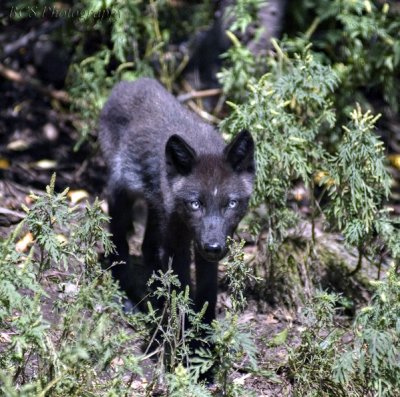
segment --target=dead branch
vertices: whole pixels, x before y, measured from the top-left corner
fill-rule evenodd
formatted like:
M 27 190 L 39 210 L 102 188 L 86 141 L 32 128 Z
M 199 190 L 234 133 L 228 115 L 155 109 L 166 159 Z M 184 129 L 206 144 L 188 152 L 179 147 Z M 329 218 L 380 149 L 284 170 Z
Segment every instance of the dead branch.
M 44 86 L 37 80 L 27 76 L 22 75 L 21 73 L 7 67 L 0 63 L 0 75 L 5 78 L 16 83 L 20 84 L 29 85 L 38 91 L 47 96 L 65 103 L 69 103 L 70 99 L 68 93 L 64 91 L 60 90 L 56 90 L 50 89 Z
M 19 222 L 23 219 L 25 218 L 26 214 L 8 209 L 3 207 L 0 207 L 0 226 L 9 226 L 13 224 L 15 224 Z
M 209 89 L 198 91 L 193 91 L 177 96 L 178 101 L 181 102 L 185 102 L 192 99 L 202 98 L 206 97 L 215 96 L 221 94 L 222 90 L 218 88 L 213 88 L 215 89 Z
M 220 123 L 221 120 L 197 106 L 194 101 L 191 100 L 187 103 L 189 108 L 190 108 L 202 118 L 208 122 L 211 123 L 216 124 Z
M 37 30 L 33 30 L 18 39 L 12 43 L 6 44 L 0 58 L 1 61 L 8 57 L 21 48 L 27 46 L 31 42 L 40 37 L 40 36 L 58 28 L 64 23 L 64 20 L 60 19 L 52 22 L 44 22 L 42 27 Z

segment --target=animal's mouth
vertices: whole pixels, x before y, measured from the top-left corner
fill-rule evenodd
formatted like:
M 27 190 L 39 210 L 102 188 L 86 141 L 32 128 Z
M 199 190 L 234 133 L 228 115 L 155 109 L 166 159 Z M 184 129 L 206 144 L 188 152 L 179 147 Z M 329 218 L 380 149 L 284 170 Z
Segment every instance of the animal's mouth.
M 221 260 L 225 255 L 213 255 L 202 253 L 203 258 L 207 260 L 208 261 L 213 262 L 217 262 Z

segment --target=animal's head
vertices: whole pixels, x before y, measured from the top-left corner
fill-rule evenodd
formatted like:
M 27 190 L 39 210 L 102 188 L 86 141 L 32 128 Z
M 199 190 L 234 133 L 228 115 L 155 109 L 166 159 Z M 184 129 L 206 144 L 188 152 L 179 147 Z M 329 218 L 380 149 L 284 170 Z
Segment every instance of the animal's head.
M 242 131 L 218 154 L 200 155 L 181 137 L 177 135 L 170 136 L 166 146 L 167 176 L 173 192 L 175 203 L 175 211 L 187 225 L 193 236 L 196 249 L 204 259 L 211 261 L 218 261 L 227 253 L 226 243 L 227 237 L 232 235 L 240 220 L 245 215 L 252 190 L 255 171 L 254 154 L 254 141 L 248 131 Z

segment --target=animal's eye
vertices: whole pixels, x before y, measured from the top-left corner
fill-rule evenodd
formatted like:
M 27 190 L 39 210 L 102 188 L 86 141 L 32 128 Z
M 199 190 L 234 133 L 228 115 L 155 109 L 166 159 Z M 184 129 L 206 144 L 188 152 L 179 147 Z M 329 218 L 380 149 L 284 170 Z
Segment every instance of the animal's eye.
M 236 208 L 238 204 L 238 200 L 233 199 L 228 202 L 228 207 L 232 209 Z
M 195 201 L 191 201 L 190 204 L 191 209 L 195 211 L 199 209 L 200 209 L 201 204 L 200 203 L 198 200 L 193 200 Z

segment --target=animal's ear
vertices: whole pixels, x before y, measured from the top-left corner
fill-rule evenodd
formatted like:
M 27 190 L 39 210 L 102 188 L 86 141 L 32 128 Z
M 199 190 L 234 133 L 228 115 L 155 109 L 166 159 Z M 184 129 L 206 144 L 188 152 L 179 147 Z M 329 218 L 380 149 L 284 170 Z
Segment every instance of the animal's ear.
M 186 175 L 190 173 L 196 160 L 196 153 L 190 145 L 186 143 L 184 139 L 177 135 L 172 135 L 167 142 L 165 151 L 166 155 L 167 171 L 168 175 L 172 176 L 176 174 Z
M 234 171 L 239 172 L 248 172 L 253 173 L 255 172 L 254 149 L 254 141 L 250 133 L 246 130 L 242 130 L 239 134 L 237 134 L 231 142 L 226 146 L 224 150 L 224 154 L 226 161 L 230 164 Z

